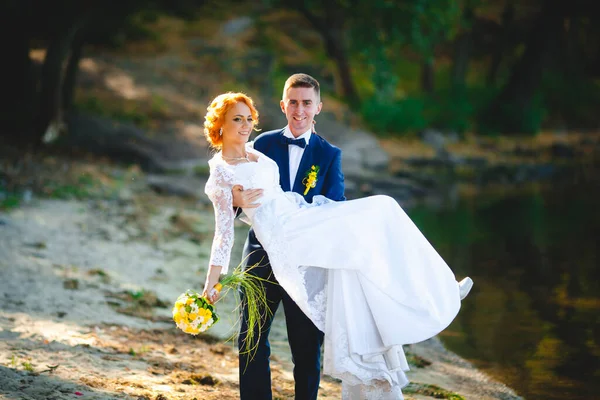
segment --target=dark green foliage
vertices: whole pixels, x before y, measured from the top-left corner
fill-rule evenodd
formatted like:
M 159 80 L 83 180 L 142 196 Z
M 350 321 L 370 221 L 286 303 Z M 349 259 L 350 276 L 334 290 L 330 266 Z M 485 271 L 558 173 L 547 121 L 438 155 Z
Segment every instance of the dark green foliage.
M 544 103 L 548 113 L 549 123 L 555 126 L 563 126 L 569 129 L 597 129 L 600 123 L 598 115 L 598 107 L 600 104 L 600 84 L 588 80 L 581 76 L 576 76 L 569 79 L 555 73 L 549 73 L 544 76 L 541 89 L 544 99 Z
M 140 0 L 132 0 L 124 3 L 104 4 L 99 8 L 90 21 L 89 31 L 87 33 L 87 43 L 115 47 L 119 47 L 130 41 L 147 40 L 160 41 L 160 33 L 150 26 L 164 15 L 170 15 L 185 19 L 192 19 L 196 17 L 205 1 L 181 0 L 154 0 L 150 1 Z
M 458 94 L 454 97 L 452 93 L 444 93 L 433 100 L 431 109 L 433 112 L 431 119 L 431 124 L 435 128 L 457 132 L 462 134 L 472 128 L 472 118 L 474 111 L 474 104 L 466 94 Z
M 505 102 L 498 104 L 494 107 L 487 108 L 481 115 L 478 120 L 478 132 L 484 134 L 518 134 L 522 133 L 529 134 L 534 134 L 540 131 L 542 124 L 547 113 L 543 103 L 543 98 L 542 94 L 538 92 L 533 98 L 532 102 L 526 105 L 523 105 L 519 103 Z
M 496 89 L 489 89 L 478 87 L 466 88 L 458 92 L 451 89 L 439 90 L 430 95 L 424 94 L 409 95 L 402 99 L 393 101 L 382 101 L 374 97 L 364 102 L 361 109 L 361 113 L 366 124 L 377 134 L 393 134 L 414 133 L 430 127 L 447 131 L 451 131 L 462 134 L 473 129 L 475 122 L 475 118 L 482 108 L 496 93 Z
M 260 3 L 234 0 L 226 3 L 188 0 L 132 0 L 118 3 L 32 0 L 20 2 L 12 0 L 0 6 L 0 12 L 13 22 L 15 39 L 7 40 L 8 96 L 16 100 L 0 114 L 7 132 L 26 132 L 24 141 L 40 143 L 46 128 L 69 112 L 78 62 L 84 45 L 118 47 L 135 40 L 151 41 L 158 50 L 166 49 L 166 34 L 156 29 L 154 22 L 165 15 L 188 19 L 203 18 L 225 19 L 237 16 L 251 16 L 260 32 L 251 45 L 269 56 L 269 66 L 258 84 L 248 78 L 246 61 L 231 71 L 236 87 L 260 87 L 277 94 L 289 74 L 301 70 L 316 76 L 323 84 L 323 92 L 336 96 L 362 115 L 366 124 L 379 134 L 415 132 L 429 127 L 447 131 L 498 134 L 536 133 L 542 128 L 595 129 L 600 124 L 595 109 L 600 100 L 599 75 L 600 67 L 597 14 L 592 13 L 591 2 L 530 1 L 527 6 L 508 2 L 472 0 L 428 0 L 316 1 L 264 0 Z M 115 110 L 93 98 L 77 103 L 80 109 L 149 127 L 152 119 L 160 119 L 164 108 L 160 101 L 153 102 L 151 112 L 129 107 Z M 296 18 L 298 28 L 281 28 L 283 34 L 313 59 L 297 62 L 274 51 L 277 38 L 267 37 L 264 27 L 282 10 Z M 41 68 L 33 68 L 33 61 L 24 56 L 33 48 L 46 47 L 51 55 Z M 75 67 L 67 69 L 61 81 L 61 66 L 72 60 Z M 221 64 L 229 67 L 228 55 L 219 55 Z M 67 100 L 60 111 L 58 91 Z M 495 87 L 481 88 L 486 78 Z M 315 46 L 315 32 L 321 40 L 321 46 Z M 303 33 L 310 29 L 314 31 L 310 36 Z
M 391 134 L 418 131 L 424 129 L 427 125 L 425 118 L 425 101 L 418 97 L 410 97 L 397 101 L 383 101 L 374 97 L 363 102 L 361 110 L 363 119 L 368 127 L 378 134 Z
M 431 126 L 437 129 L 451 131 L 461 134 L 473 130 L 475 123 L 475 118 L 485 104 L 496 94 L 497 90 L 483 87 L 464 87 L 466 88 L 438 90 L 432 96 L 428 96 L 426 117 Z

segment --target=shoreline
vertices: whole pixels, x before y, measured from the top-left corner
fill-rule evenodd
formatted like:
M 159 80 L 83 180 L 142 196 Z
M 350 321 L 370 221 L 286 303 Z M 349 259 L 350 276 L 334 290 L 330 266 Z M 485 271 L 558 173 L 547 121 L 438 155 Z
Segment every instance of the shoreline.
M 74 392 L 84 393 L 88 398 L 185 399 L 237 399 L 237 357 L 233 345 L 215 341 L 213 335 L 229 338 L 234 320 L 222 312 L 223 320 L 202 338 L 194 339 L 176 330 L 170 318 L 170 306 L 181 292 L 203 283 L 214 226 L 213 209 L 203 194 L 203 175 L 162 175 L 167 183 L 179 182 L 187 191 L 178 193 L 156 183 L 156 175 L 144 173 L 136 166 L 127 168 L 95 158 L 75 159 L 54 155 L 35 160 L 12 176 L 19 199 L 11 210 L 0 212 L 0 337 L 0 399 L 72 398 Z M 411 383 L 404 394 L 407 399 L 449 398 L 520 399 L 511 388 L 484 373 L 444 347 L 438 337 L 422 343 L 405 347 L 412 362 L 408 375 Z M 293 397 L 292 365 L 282 315 L 279 311 L 271 337 L 274 394 L 282 399 Z M 383 145 L 390 156 L 390 165 L 406 166 L 407 157 L 436 158 L 434 154 L 420 153 L 405 140 Z M 340 384 L 325 376 L 320 398 L 340 398 Z M 247 228 L 241 221 L 236 229 L 236 245 L 232 259 L 239 259 Z M 526 186 L 490 184 L 483 192 L 525 190 Z M 413 167 L 408 173 L 413 183 L 431 170 Z M 220 307 L 231 310 L 235 307 L 234 296 L 229 295 Z M 596 149 L 598 141 L 584 143 L 583 149 Z M 586 156 L 594 163 L 594 153 L 586 151 Z M 122 379 L 133 371 L 136 379 Z M 512 162 L 522 163 L 527 160 L 520 156 Z M 454 148 L 459 159 L 467 156 Z M 467 190 L 461 192 L 463 196 L 474 192 Z M 434 198 L 439 188 L 433 185 Z M 511 143 L 508 151 L 519 143 Z M 492 150 L 486 157 L 495 157 Z M 548 148 L 547 139 L 541 141 Z
M 213 335 L 229 335 L 225 324 L 217 325 L 210 335 L 194 338 L 176 330 L 170 319 L 170 303 L 192 284 L 200 285 L 204 276 L 204 265 L 208 257 L 214 218 L 211 207 L 192 201 L 149 194 L 142 183 L 144 177 L 135 171 L 130 174 L 140 187 L 122 190 L 112 199 L 61 200 L 37 199 L 12 211 L 0 213 L 0 275 L 2 294 L 0 298 L 0 386 L 0 399 L 72 398 L 75 391 L 93 399 L 128 398 L 163 399 L 237 399 L 237 356 L 232 345 L 214 340 Z M 406 399 L 428 399 L 435 393 L 449 398 L 453 395 L 482 399 L 519 399 L 512 390 L 477 370 L 469 363 L 444 348 L 437 337 L 421 344 L 405 346 L 412 362 Z M 284 329 L 282 325 L 271 334 L 274 353 L 272 358 L 274 394 L 284 399 L 293 397 L 293 378 Z M 335 380 L 324 377 L 319 398 L 339 398 L 341 387 Z M 236 245 L 242 246 L 246 228 L 236 229 Z M 234 308 L 234 296 L 229 295 L 220 309 Z M 127 171 L 116 171 L 127 176 Z

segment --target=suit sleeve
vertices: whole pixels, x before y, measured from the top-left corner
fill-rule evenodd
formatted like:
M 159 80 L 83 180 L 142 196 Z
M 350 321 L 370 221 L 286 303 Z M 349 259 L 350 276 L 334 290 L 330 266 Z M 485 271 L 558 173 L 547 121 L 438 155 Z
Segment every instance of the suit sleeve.
M 344 178 L 341 165 L 341 150 L 336 148 L 334 156 L 325 178 L 324 186 L 325 190 L 323 195 L 328 198 L 335 201 L 345 201 L 346 199 L 344 192 L 345 191 Z

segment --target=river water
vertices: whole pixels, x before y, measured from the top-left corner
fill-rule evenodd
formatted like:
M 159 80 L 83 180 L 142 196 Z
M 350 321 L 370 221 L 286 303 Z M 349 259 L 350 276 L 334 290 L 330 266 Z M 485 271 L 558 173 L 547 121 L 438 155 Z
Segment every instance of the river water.
M 471 196 L 437 209 L 422 204 L 412 208 L 407 212 L 460 278 L 468 275 L 474 279 L 475 285 L 457 318 L 441 337 L 447 347 L 514 389 L 528 400 L 584 400 L 600 398 L 600 258 L 597 246 L 600 236 L 600 179 L 588 171 L 576 174 L 568 183 L 556 183 L 548 187 L 525 187 L 519 191 Z
M 497 190 L 493 192 L 481 191 L 468 197 L 451 196 L 449 200 L 413 205 L 406 211 L 459 277 L 471 276 L 476 284 L 454 322 L 440 336 L 447 347 L 497 379 L 507 384 L 527 400 L 586 400 L 600 398 L 600 257 L 596 245 L 600 236 L 600 174 L 588 170 L 575 173 L 566 182 Z M 273 354 L 282 362 L 289 363 L 289 350 L 283 314 L 280 309 L 276 316 L 270 336 Z M 233 258 L 239 261 L 248 226 L 237 226 Z M 236 333 L 229 326 L 228 335 Z

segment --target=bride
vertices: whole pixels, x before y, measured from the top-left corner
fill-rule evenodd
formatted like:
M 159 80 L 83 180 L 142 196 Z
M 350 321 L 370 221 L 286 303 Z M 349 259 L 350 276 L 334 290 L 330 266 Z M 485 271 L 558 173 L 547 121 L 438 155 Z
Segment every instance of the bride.
M 214 205 L 216 225 L 204 295 L 214 302 L 219 294 L 212 290 L 221 275 L 227 272 L 234 238 L 234 209 L 232 205 L 232 189 L 234 185 L 263 190 L 259 207 L 243 209 L 246 221 L 253 226 L 256 236 L 266 251 L 276 279 L 299 307 L 325 335 L 324 373 L 342 380 L 344 399 L 402 399 L 401 388 L 408 384 L 406 374 L 408 365 L 402 346 L 431 338 L 447 327 L 458 313 L 462 299 L 473 282 L 468 278 L 457 284 L 454 274 L 394 199 L 387 196 L 375 196 L 338 203 L 319 195 L 313 197 L 313 203 L 307 203 L 300 194 L 281 190 L 278 166 L 274 161 L 255 149 L 247 140 L 259 117 L 250 98 L 240 93 L 227 93 L 216 98 L 208 109 L 213 109 L 226 98 L 238 99 L 220 115 L 215 116 L 210 128 L 219 130 L 217 135 L 207 135 L 213 147 L 220 149 L 209 162 L 210 174 L 205 190 Z M 314 166 L 315 175 L 307 174 L 307 188 L 318 176 L 318 166 Z

